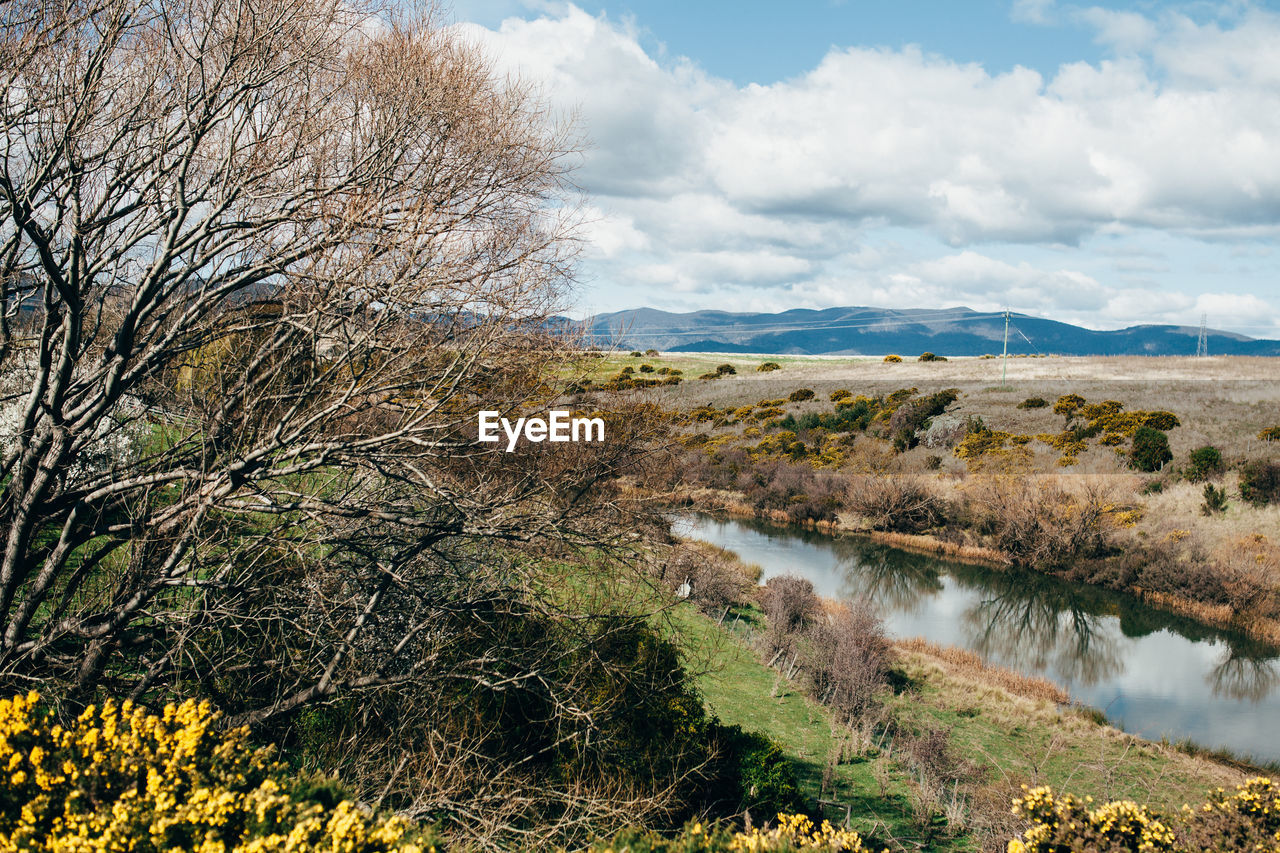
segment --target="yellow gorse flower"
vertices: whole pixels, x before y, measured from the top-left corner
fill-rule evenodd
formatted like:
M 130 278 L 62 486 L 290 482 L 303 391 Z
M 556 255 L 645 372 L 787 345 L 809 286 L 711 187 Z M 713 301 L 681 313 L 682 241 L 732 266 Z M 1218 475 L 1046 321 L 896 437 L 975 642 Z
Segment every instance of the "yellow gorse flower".
M 1025 789 L 1024 795 L 1014 801 L 1013 812 L 1032 824 L 1021 837 L 1009 841 L 1006 853 L 1058 853 L 1063 850 L 1086 849 L 1129 850 L 1139 853 L 1171 853 L 1207 849 L 1246 849 L 1260 853 L 1280 853 L 1280 791 L 1270 778 L 1251 778 L 1230 793 L 1221 788 L 1200 808 L 1185 806 L 1173 820 L 1162 819 L 1146 807 L 1130 801 L 1115 801 L 1093 808 L 1090 798 L 1082 801 L 1070 796 L 1056 798 L 1048 787 Z
M 735 833 L 729 844 L 729 849 L 746 853 L 760 853 L 764 851 L 787 850 L 843 851 L 850 853 L 869 853 L 860 836 L 855 832 L 834 827 L 827 821 L 816 827 L 809 817 L 801 814 L 778 814 L 776 826 L 762 830 L 754 829 L 749 833 Z
M 281 772 L 265 752 L 248 745 L 246 728 L 218 731 L 217 716 L 207 703 L 170 704 L 157 716 L 127 701 L 87 707 L 70 729 L 48 725 L 36 692 L 0 701 L 0 766 L 8 770 L 0 784 L 0 851 L 55 853 L 168 853 L 175 850 L 218 853 L 422 853 L 421 847 L 407 838 L 409 826 L 399 819 L 375 820 L 346 800 L 331 809 L 291 796 L 275 779 Z

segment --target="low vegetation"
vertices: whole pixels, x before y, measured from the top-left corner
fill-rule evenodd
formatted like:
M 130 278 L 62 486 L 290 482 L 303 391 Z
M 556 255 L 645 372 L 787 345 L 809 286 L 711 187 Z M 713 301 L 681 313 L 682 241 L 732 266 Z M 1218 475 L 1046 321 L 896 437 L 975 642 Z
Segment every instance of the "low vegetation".
M 1079 799 L 1073 796 L 1055 796 L 1048 786 L 1026 791 L 1015 803 L 1016 813 L 1033 825 L 1020 838 L 1009 842 L 1008 853 L 1057 853 L 1064 850 L 1115 851 L 1139 850 L 1154 853 L 1181 853 L 1272 849 L 1280 832 L 1280 791 L 1270 778 L 1257 777 L 1238 785 L 1231 792 L 1218 788 L 1202 805 L 1167 812 L 1124 800 L 1094 805 L 1092 798 Z

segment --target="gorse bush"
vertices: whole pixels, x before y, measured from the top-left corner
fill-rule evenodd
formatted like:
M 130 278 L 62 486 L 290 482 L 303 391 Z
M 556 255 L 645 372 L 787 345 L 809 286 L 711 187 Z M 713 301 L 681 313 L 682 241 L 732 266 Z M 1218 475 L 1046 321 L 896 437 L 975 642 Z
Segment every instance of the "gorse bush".
M 1220 788 L 1199 808 L 1186 807 L 1172 815 L 1165 815 L 1130 801 L 1111 802 L 1095 807 L 1091 798 L 1056 797 L 1047 786 L 1030 790 L 1014 803 L 1014 813 L 1032 823 L 1029 829 L 1008 844 L 1008 853 L 1067 853 L 1074 850 L 1095 853 L 1194 853 L 1275 850 L 1280 833 L 1280 792 L 1270 778 L 1255 778 L 1237 786 L 1233 793 Z
M 1257 438 L 1264 441 L 1280 441 L 1280 424 L 1263 429 L 1258 433 Z
M 1048 403 L 1045 399 L 1038 397 L 1032 397 L 1026 399 L 1017 405 L 1017 409 L 1035 409 L 1047 407 Z
M 883 363 L 901 363 L 903 360 L 901 356 L 894 354 L 884 356 Z
M 1223 461 L 1220 451 L 1212 446 L 1202 446 L 1191 451 L 1188 458 L 1188 463 L 1183 475 L 1192 482 L 1199 482 L 1221 474 L 1223 470 Z
M 789 402 L 803 402 L 814 398 L 815 393 L 812 389 L 802 388 L 791 392 L 788 396 Z
M 762 363 L 756 368 L 757 372 L 772 372 L 781 369 L 781 365 L 776 362 L 771 361 L 767 361 Z
M 1158 429 L 1148 426 L 1141 426 L 1134 432 L 1133 445 L 1129 455 L 1131 467 L 1144 472 L 1155 472 L 1173 458 L 1166 434 Z
M 782 853 L 786 851 L 829 851 L 833 853 L 870 853 L 862 838 L 855 832 L 834 827 L 827 820 L 816 826 L 810 818 L 802 814 L 778 813 L 776 826 L 752 829 L 748 832 L 736 832 L 724 827 L 708 826 L 698 823 L 687 825 L 682 833 L 673 837 L 634 830 L 625 831 L 606 841 L 599 842 L 590 848 L 591 853 L 718 853 Z
M 1268 460 L 1257 460 L 1246 464 L 1240 468 L 1240 484 L 1241 498 L 1257 507 L 1272 503 L 1280 503 L 1280 462 Z
M 945 357 L 937 355 L 931 352 L 926 351 L 919 356 L 917 360 L 920 362 L 944 362 L 948 360 Z
M 0 701 L 0 765 L 6 769 L 0 784 L 0 849 L 31 851 L 133 851 L 151 853 L 193 850 L 250 853 L 343 851 L 353 853 L 420 853 L 427 845 L 414 841 L 404 820 L 369 818 L 350 800 L 327 804 L 309 799 L 287 781 L 265 752 L 248 746 L 246 729 L 216 730 L 217 718 L 206 704 L 189 701 L 154 715 L 128 702 L 89 706 L 69 729 L 55 724 L 35 693 Z

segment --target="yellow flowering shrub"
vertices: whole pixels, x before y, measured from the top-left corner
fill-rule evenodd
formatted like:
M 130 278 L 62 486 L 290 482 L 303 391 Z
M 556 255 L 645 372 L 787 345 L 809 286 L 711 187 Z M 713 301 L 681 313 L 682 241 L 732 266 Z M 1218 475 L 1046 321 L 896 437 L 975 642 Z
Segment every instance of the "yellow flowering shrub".
M 348 800 L 328 808 L 300 797 L 280 783 L 280 768 L 247 743 L 247 729 L 218 730 L 218 719 L 206 702 L 169 705 L 158 716 L 128 702 L 89 706 L 69 729 L 51 723 L 51 716 L 34 692 L 0 702 L 0 850 L 36 853 L 104 853 L 108 851 L 230 853 L 420 853 L 422 847 L 408 839 L 409 825 L 398 819 L 374 820 Z
M 591 848 L 592 853 L 719 853 L 781 853 L 785 851 L 829 851 L 833 853 L 871 853 L 858 833 L 834 827 L 827 820 L 816 826 L 806 815 L 779 813 L 775 826 L 743 832 L 719 827 L 706 827 L 700 823 L 691 824 L 680 834 L 672 837 L 626 830 L 610 840 L 598 843 Z
M 1251 851 L 1273 853 L 1280 851 L 1280 789 L 1269 778 L 1254 778 L 1229 793 L 1220 787 L 1198 810 L 1185 805 L 1180 813 L 1165 817 L 1131 801 L 1118 801 L 1095 807 L 1091 798 L 1055 797 L 1048 787 L 1032 789 L 1014 803 L 1014 813 L 1032 823 L 1022 836 L 1008 842 L 1008 853 L 1069 853 L 1077 851 L 1152 853 L 1205 853 L 1209 851 Z
M 816 827 L 810 818 L 801 814 L 779 814 L 777 825 L 771 828 L 753 830 L 749 833 L 738 832 L 734 834 L 729 843 L 728 850 L 755 853 L 762 851 L 806 850 L 825 851 L 847 851 L 851 853 L 867 853 L 868 849 L 859 835 L 855 832 L 834 827 L 827 821 Z

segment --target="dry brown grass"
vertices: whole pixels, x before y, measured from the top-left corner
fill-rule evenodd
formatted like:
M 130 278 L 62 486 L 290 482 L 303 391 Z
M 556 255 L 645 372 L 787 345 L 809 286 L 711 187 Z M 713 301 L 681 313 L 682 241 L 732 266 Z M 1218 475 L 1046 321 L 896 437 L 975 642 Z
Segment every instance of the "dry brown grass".
M 944 541 L 930 535 L 912 534 L 882 531 L 871 531 L 865 534 L 871 541 L 915 552 L 950 557 L 963 562 L 992 566 L 1006 566 L 1010 564 L 1009 558 L 998 550 L 976 545 Z
M 924 655 L 946 664 L 950 671 L 976 678 L 984 683 L 995 685 L 1013 694 L 1036 700 L 1043 700 L 1059 704 L 1067 704 L 1070 700 L 1069 694 L 1062 688 L 1045 678 L 1025 675 L 1010 669 L 985 663 L 976 653 L 953 646 L 943 646 L 921 637 L 895 641 L 895 648 L 900 651 Z

